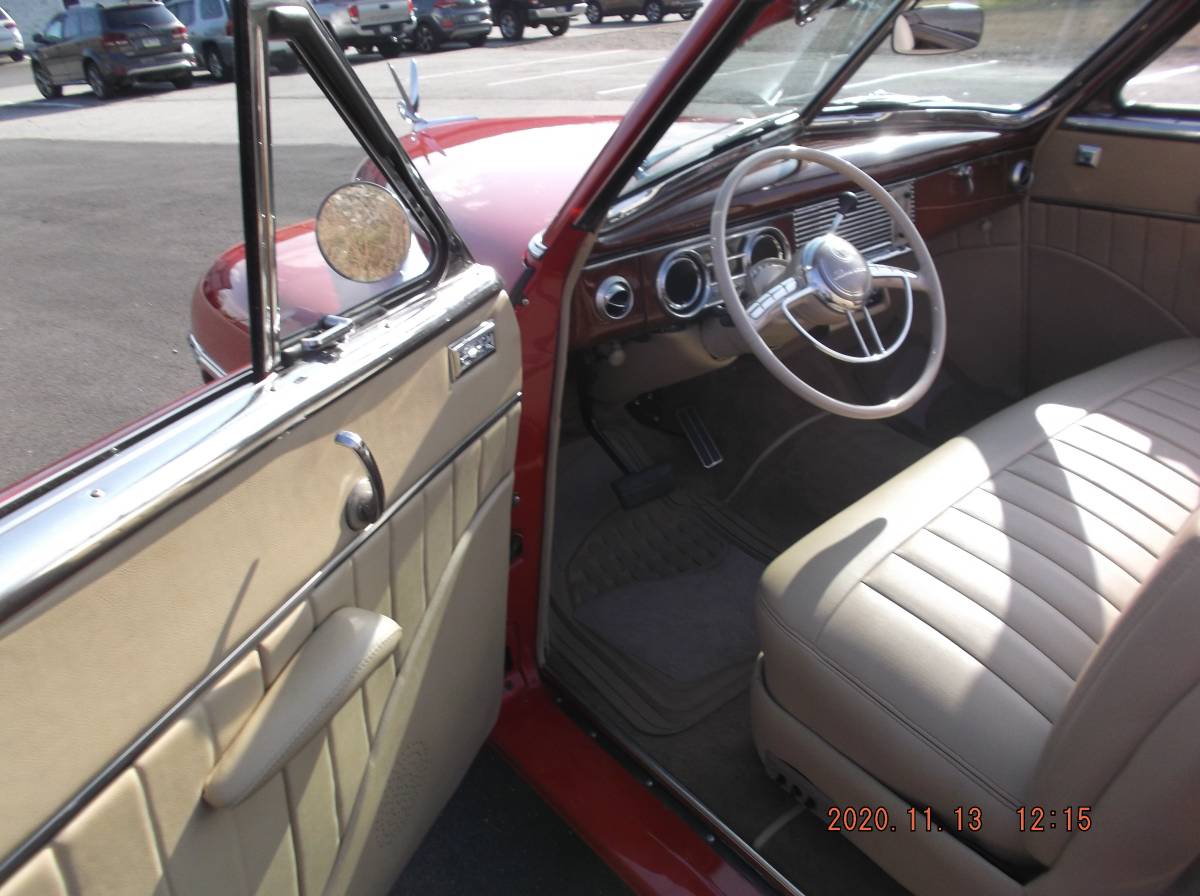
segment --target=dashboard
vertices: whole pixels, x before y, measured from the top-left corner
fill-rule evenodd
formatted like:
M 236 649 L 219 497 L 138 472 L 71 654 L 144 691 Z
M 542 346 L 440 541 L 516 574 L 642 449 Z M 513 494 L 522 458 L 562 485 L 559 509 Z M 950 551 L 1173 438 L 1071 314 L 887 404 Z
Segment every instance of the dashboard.
M 707 221 L 720 177 L 695 177 L 674 195 L 655 197 L 654 209 L 632 224 L 624 222 L 603 233 L 574 288 L 570 341 L 575 349 L 681 327 L 705 316 L 722 313 L 722 299 L 715 281 Z M 881 153 L 879 139 L 825 147 L 858 164 L 881 181 L 926 238 L 1014 202 L 1028 189 L 1029 147 L 1006 148 L 1006 136 L 936 132 L 893 142 L 890 152 Z M 829 230 L 837 208 L 837 195 L 848 183 L 815 166 L 796 173 L 794 165 L 774 182 L 756 183 L 731 206 L 727 251 L 735 285 L 740 287 L 750 265 L 768 258 L 788 259 L 813 238 Z M 883 261 L 906 253 L 909 247 L 880 203 L 857 191 L 858 205 L 838 230 L 872 261 Z M 934 169 L 914 176 L 913 169 Z

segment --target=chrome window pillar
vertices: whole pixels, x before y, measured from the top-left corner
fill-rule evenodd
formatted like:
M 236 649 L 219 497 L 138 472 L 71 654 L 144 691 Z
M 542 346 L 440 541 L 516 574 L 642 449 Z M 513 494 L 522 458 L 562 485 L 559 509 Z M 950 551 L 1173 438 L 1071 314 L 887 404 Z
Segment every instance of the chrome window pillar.
M 246 259 L 247 290 L 252 362 L 255 379 L 261 380 L 277 367 L 280 359 L 278 298 L 276 272 L 269 97 L 269 65 L 267 53 L 267 19 L 271 4 L 252 0 L 232 0 L 235 43 L 235 65 L 240 142 L 239 146 Z

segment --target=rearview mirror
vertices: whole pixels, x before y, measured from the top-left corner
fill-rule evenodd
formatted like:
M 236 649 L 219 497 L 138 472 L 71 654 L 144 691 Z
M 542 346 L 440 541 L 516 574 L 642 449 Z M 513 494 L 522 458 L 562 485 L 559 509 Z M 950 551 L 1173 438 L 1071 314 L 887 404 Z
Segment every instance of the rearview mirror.
M 33 32 L 31 39 L 34 43 L 41 44 L 46 44 L 47 40 L 42 32 Z
M 894 52 L 904 55 L 932 55 L 958 52 L 976 47 L 983 35 L 984 11 L 975 3 L 952 2 L 921 5 L 903 12 L 896 20 L 893 28 L 891 45 Z
M 336 188 L 323 201 L 316 218 L 316 238 L 319 249 L 328 264 L 341 276 L 359 282 L 376 282 L 396 273 L 407 258 L 411 242 L 411 228 L 406 210 L 392 193 L 377 184 L 366 182 L 356 182 Z

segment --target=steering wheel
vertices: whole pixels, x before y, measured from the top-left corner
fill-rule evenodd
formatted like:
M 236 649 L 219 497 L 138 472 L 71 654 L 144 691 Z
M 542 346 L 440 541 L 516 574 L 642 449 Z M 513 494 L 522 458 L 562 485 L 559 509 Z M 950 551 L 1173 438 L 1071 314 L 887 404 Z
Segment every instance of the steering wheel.
M 716 280 L 730 318 L 746 343 L 771 373 L 798 396 L 831 413 L 858 419 L 881 419 L 905 412 L 924 396 L 937 376 L 945 352 L 946 330 L 944 298 L 928 248 L 911 220 L 888 191 L 862 170 L 837 156 L 808 147 L 786 146 L 765 149 L 746 158 L 730 172 L 718 193 L 711 219 L 712 255 Z M 727 221 L 730 204 L 742 181 L 754 170 L 788 159 L 820 164 L 842 175 L 879 202 L 908 241 L 918 263 L 917 271 L 867 261 L 853 244 L 836 233 L 849 209 L 844 205 L 835 216 L 830 231 L 797 248 L 790 261 L 766 258 L 744 271 L 745 305 L 732 276 L 727 247 Z M 924 293 L 930 305 L 932 317 L 930 346 L 921 376 L 902 394 L 875 406 L 845 402 L 817 389 L 792 372 L 765 340 L 761 331 L 782 316 L 816 348 L 842 362 L 860 364 L 878 363 L 896 352 L 909 335 L 913 314 L 913 292 Z M 868 301 L 877 287 L 903 288 L 905 307 L 900 331 L 890 345 L 885 345 L 875 324 Z M 855 335 L 859 354 L 842 353 L 819 340 L 811 331 L 819 326 L 848 325 Z

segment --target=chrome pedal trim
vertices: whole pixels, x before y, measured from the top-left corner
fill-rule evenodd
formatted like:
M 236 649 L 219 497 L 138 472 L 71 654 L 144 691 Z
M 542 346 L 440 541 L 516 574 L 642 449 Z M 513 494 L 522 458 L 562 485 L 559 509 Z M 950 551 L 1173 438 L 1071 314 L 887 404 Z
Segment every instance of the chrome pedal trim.
M 712 469 L 723 462 L 723 455 L 704 422 L 697 408 L 689 406 L 678 409 L 676 417 L 688 441 L 704 469 Z

